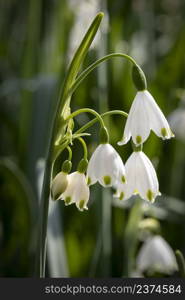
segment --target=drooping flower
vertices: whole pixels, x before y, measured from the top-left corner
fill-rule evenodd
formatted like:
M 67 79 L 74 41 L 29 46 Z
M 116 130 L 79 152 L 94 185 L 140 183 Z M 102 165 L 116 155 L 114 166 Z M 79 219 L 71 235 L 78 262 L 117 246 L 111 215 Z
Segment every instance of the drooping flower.
M 154 202 L 157 195 L 160 195 L 159 189 L 159 185 L 156 173 L 154 168 L 151 162 L 145 154 L 141 151 L 136 151 L 131 154 L 125 165 L 126 176 L 127 178 L 127 183 L 126 185 L 120 184 L 117 186 L 117 191 L 115 195 L 114 196 L 125 200 L 129 198 L 134 194 L 138 194 L 144 199 L 151 202 Z
M 126 182 L 125 173 L 125 168 L 121 158 L 114 148 L 108 143 L 104 143 L 106 144 L 101 144 L 97 147 L 92 156 L 89 162 L 87 170 L 88 181 L 89 185 L 95 184 L 98 181 L 101 185 L 105 187 L 112 186 L 116 185 L 120 183 L 124 184 Z
M 136 263 L 138 270 L 142 272 L 149 271 L 153 273 L 158 272 L 168 274 L 172 273 L 177 270 L 177 264 L 175 256 L 173 251 L 169 244 L 168 244 L 161 236 L 157 235 L 153 237 L 149 237 L 144 243 L 141 248 L 137 257 Z
M 129 112 L 125 127 L 124 132 L 122 139 L 118 144 L 121 145 L 125 144 L 130 140 L 131 136 L 133 141 L 137 146 L 145 142 L 149 135 L 152 129 L 155 133 L 155 134 L 163 139 L 169 139 L 174 136 L 164 115 L 152 96 L 146 89 L 142 91 L 138 91 L 133 102 Z
M 68 184 L 68 174 L 62 171 L 61 170 L 55 177 L 52 182 L 51 189 L 51 195 L 53 200 L 59 200 L 66 189 Z
M 85 174 L 78 171 L 77 171 L 68 175 L 68 184 L 66 189 L 62 195 L 61 199 L 64 200 L 66 205 L 72 204 L 75 203 L 77 207 L 80 211 L 86 210 L 88 209 L 87 204 L 89 200 L 89 187 L 88 187 L 86 179 Z

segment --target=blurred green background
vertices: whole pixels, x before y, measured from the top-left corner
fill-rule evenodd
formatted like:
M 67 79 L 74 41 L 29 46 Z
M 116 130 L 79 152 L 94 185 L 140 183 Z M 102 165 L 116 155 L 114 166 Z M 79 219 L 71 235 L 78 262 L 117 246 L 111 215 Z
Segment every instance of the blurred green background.
M 131 199 L 123 203 L 113 200 L 111 189 L 103 189 L 97 184 L 91 187 L 91 194 L 88 212 L 81 213 L 73 206 L 65 207 L 62 201 L 52 204 L 50 208 L 48 234 L 47 277 L 105 277 L 134 276 L 138 275 L 137 256 L 141 246 L 149 236 L 159 234 L 169 243 L 173 250 L 180 249 L 185 255 L 185 91 L 184 87 L 185 81 L 185 0 L 149 0 L 86 0 L 0 0 L 0 120 L 1 124 L 0 159 L 0 277 L 27 277 L 34 276 L 39 213 L 39 196 L 41 188 L 49 125 L 61 82 L 64 78 L 69 63 L 87 28 L 98 11 L 103 11 L 105 15 L 99 31 L 84 62 L 84 68 L 101 56 L 113 52 L 124 52 L 134 57 L 144 70 L 148 81 L 148 88 L 169 120 L 177 138 L 164 142 L 152 133 L 144 146 L 144 151 L 152 161 L 157 171 L 162 196 L 158 197 L 154 205 L 138 204 L 137 199 Z M 84 107 L 90 107 L 102 113 L 109 109 L 121 109 L 128 112 L 136 91 L 132 83 L 130 73 L 131 65 L 118 57 L 101 66 L 87 77 L 72 97 L 72 111 Z M 120 154 L 125 162 L 131 153 L 131 146 L 117 147 L 117 141 L 121 138 L 125 120 L 121 117 L 115 116 L 106 120 L 110 132 L 112 144 Z M 90 156 L 98 143 L 98 124 L 90 129 L 91 137 L 86 137 Z M 81 157 L 82 150 L 76 141 L 73 147 L 73 171 Z M 76 118 L 76 129 L 90 120 L 91 116 L 85 114 Z M 175 271 L 168 275 L 165 271 L 157 276 L 177 276 Z M 142 226 L 143 219 L 154 218 Z

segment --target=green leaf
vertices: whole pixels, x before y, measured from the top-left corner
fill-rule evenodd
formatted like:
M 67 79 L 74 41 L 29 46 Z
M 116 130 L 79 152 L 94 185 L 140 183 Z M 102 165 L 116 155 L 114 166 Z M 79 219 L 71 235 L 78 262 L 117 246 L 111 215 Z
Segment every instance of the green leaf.
M 102 19 L 104 15 L 101 11 L 100 13 L 97 14 L 97 15 L 90 26 L 83 39 L 74 56 L 68 70 L 65 80 L 62 93 L 61 96 L 61 107 L 60 113 L 65 103 L 66 97 L 70 88 L 74 81 L 77 75 L 86 55 L 93 40 L 95 36 L 100 25 Z
M 38 255 L 38 262 L 40 266 L 39 274 L 43 277 L 45 273 L 46 245 L 47 226 L 48 220 L 48 216 L 51 176 L 53 165 L 54 148 L 53 147 L 56 140 L 63 138 L 65 132 L 66 126 L 64 119 L 65 115 L 70 113 L 69 105 L 70 101 L 70 97 L 67 96 L 72 83 L 73 83 L 81 65 L 90 46 L 99 27 L 101 21 L 103 17 L 103 13 L 99 13 L 95 18 L 84 37 L 79 47 L 76 52 L 72 61 L 69 67 L 64 84 L 58 99 L 55 110 L 52 117 L 48 132 L 48 142 L 46 160 L 46 164 L 43 184 L 41 200 L 40 220 L 39 233 L 39 240 L 40 252 Z
M 128 222 L 125 230 L 124 241 L 124 268 L 123 272 L 124 276 L 128 277 L 130 276 L 132 271 L 133 271 L 133 265 L 135 254 L 136 249 L 138 241 L 138 238 L 139 224 L 141 220 L 143 215 L 142 204 L 142 200 L 140 199 L 136 199 L 136 201 L 130 212 Z
M 36 205 L 36 200 L 31 186 L 24 174 L 14 162 L 6 158 L 0 160 L 0 187 L 1 191 L 0 212 L 0 218 L 3 230 L 2 232 L 3 236 L 1 248 L 1 255 L 3 258 L 0 268 L 1 275 L 13 277 L 16 276 L 29 276 L 33 271 L 33 260 L 35 253 L 35 240 L 38 207 Z M 11 268 L 13 264 L 14 268 Z
M 63 223 L 61 219 L 59 203 L 59 200 L 57 203 L 53 203 L 51 200 L 50 203 L 48 221 L 48 232 L 47 237 L 48 235 L 47 251 L 49 274 L 52 278 L 55 277 L 69 277 L 69 273 L 68 266 L 67 256 L 65 248 L 64 232 Z

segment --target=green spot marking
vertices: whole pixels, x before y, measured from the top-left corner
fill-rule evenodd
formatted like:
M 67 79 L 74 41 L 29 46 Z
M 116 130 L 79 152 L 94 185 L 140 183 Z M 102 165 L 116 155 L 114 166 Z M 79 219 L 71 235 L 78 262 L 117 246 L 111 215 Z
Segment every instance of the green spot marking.
M 121 192 L 120 195 L 119 199 L 122 200 L 124 199 L 124 192 Z
M 58 193 L 54 194 L 52 192 L 52 199 L 55 200 L 59 199 L 59 198 L 61 194 L 59 191 Z
M 147 197 L 149 201 L 152 201 L 154 196 L 153 192 L 149 189 L 147 192 Z
M 92 184 L 91 183 L 91 179 L 92 178 L 88 177 L 87 182 L 88 185 Z
M 167 132 L 166 128 L 162 128 L 161 131 L 161 135 L 165 138 L 167 136 Z
M 142 137 L 138 135 L 137 137 L 136 135 L 136 140 L 137 144 L 141 144 L 142 142 Z
M 126 181 L 126 179 L 124 175 L 121 177 L 122 184 L 123 183 L 127 182 Z
M 111 183 L 111 177 L 107 175 L 103 177 L 103 182 L 104 180 L 105 185 L 110 185 Z
M 64 201 L 65 201 L 65 204 L 68 205 L 69 205 L 71 201 L 71 197 L 69 196 L 67 196 Z
M 79 209 L 82 210 L 83 210 L 85 202 L 85 200 L 80 200 L 79 203 Z

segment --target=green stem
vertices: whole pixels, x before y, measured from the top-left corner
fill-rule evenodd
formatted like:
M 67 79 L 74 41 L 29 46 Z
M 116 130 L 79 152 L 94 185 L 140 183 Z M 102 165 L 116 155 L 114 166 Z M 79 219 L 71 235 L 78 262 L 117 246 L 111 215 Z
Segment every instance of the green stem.
M 87 130 L 90 127 L 95 124 L 98 120 L 97 116 L 96 118 L 95 118 L 87 123 L 75 132 L 74 134 L 78 134 L 83 132 Z M 127 118 L 128 116 L 129 115 L 125 112 L 120 110 L 111 110 L 113 111 L 109 111 L 104 113 L 100 115 L 102 119 L 102 117 L 104 117 L 115 114 L 121 115 Z
M 82 108 L 84 109 L 80 109 L 74 112 L 67 117 L 66 120 L 67 121 L 72 118 L 73 118 L 78 115 L 82 113 L 90 113 L 96 116 L 97 119 L 100 123 L 102 127 L 106 126 L 104 124 L 104 122 L 101 116 L 101 115 L 94 110 L 89 108 Z
M 72 137 L 73 140 L 80 137 L 77 135 L 83 132 L 87 129 L 92 126 L 99 120 L 98 117 L 97 117 L 90 121 L 75 132 Z M 55 161 L 59 154 L 67 147 L 70 142 L 70 140 L 66 140 L 62 145 L 55 146 L 55 155 L 53 157 L 53 161 Z M 113 110 L 104 113 L 98 116 L 102 117 L 101 118 L 112 115 L 116 114 L 121 115 L 125 117 L 129 116 L 128 115 L 126 112 L 119 110 Z M 77 111 L 73 113 L 73 114 L 77 112 Z M 69 118 L 72 114 L 68 117 Z M 73 116 L 74 118 L 74 115 Z
M 88 156 L 87 147 L 85 141 L 80 137 L 76 138 L 79 140 L 83 147 L 84 153 L 84 158 L 86 161 Z
M 45 275 L 45 271 L 46 251 L 46 242 L 47 224 L 48 218 L 49 200 L 44 202 L 44 199 L 49 199 L 50 193 L 51 172 L 51 171 L 53 168 L 53 164 L 51 160 L 49 159 L 47 159 L 46 164 L 44 177 L 42 193 L 41 200 L 41 210 L 43 213 L 41 214 L 40 221 L 40 237 L 39 235 L 40 241 L 39 240 L 40 247 L 39 260 L 40 264 L 39 275 L 40 277 L 44 277 Z
M 41 215 L 39 222 L 39 246 L 38 258 L 37 260 L 39 268 L 37 268 L 37 270 L 39 277 L 45 277 L 45 273 L 46 251 L 47 231 L 48 215 L 49 203 L 50 193 L 50 189 L 54 163 L 53 156 L 53 151 L 54 135 L 53 135 L 50 140 L 50 144 L 49 144 L 47 156 L 45 169 L 44 176 L 42 191 L 40 207 Z M 60 147 L 60 153 L 63 151 L 68 144 L 66 142 L 61 149 Z
M 65 116 L 68 112 L 69 108 L 70 99 L 68 91 L 72 85 L 78 73 L 80 67 L 95 36 L 100 24 L 104 14 L 99 12 L 91 24 L 78 48 L 69 67 L 64 83 L 61 89 L 51 121 L 50 127 L 48 133 L 48 141 L 46 157 L 46 164 L 45 168 L 41 199 L 40 210 L 39 236 L 38 243 L 39 247 L 38 256 L 37 262 L 40 267 L 37 268 L 40 277 L 44 277 L 45 273 L 46 249 L 47 232 L 48 214 L 49 203 L 50 189 L 50 185 L 52 173 L 53 165 L 53 160 L 56 156 L 54 149 L 54 144 L 56 139 L 59 131 L 62 137 L 65 133 L 66 125 L 64 121 Z M 56 150 L 60 152 L 68 145 L 68 141 L 62 148 Z
M 70 147 L 69 146 L 65 147 L 67 148 L 69 155 L 68 156 L 68 160 L 71 161 L 72 157 L 72 151 Z
M 70 96 L 77 88 L 80 84 L 86 77 L 90 72 L 91 72 L 98 66 L 105 61 L 115 57 L 120 57 L 128 60 L 132 63 L 137 66 L 137 64 L 135 60 L 133 58 L 126 54 L 122 53 L 112 53 L 110 54 L 105 56 L 99 59 L 92 64 L 79 75 L 74 82 L 68 92 L 68 96 Z

